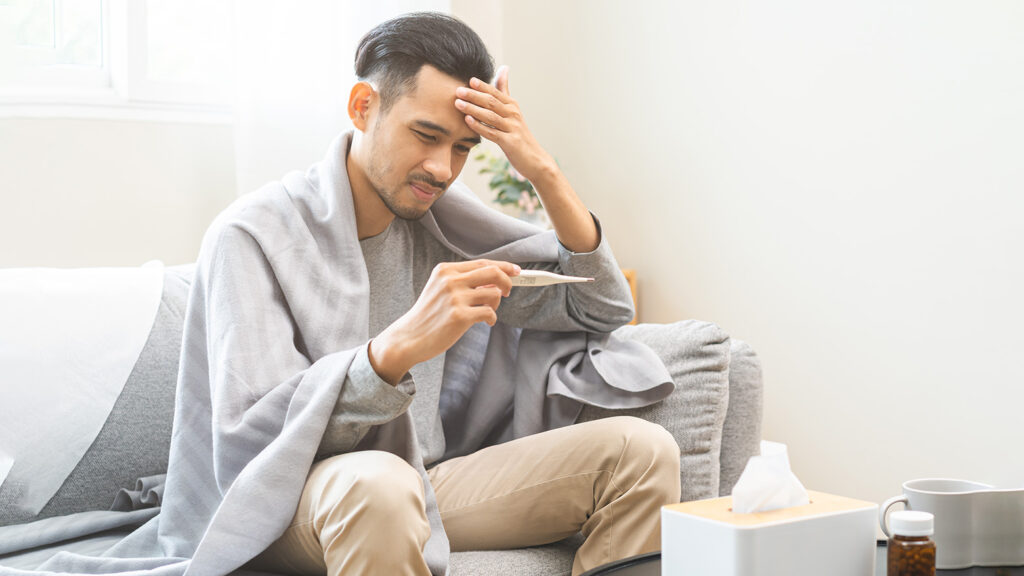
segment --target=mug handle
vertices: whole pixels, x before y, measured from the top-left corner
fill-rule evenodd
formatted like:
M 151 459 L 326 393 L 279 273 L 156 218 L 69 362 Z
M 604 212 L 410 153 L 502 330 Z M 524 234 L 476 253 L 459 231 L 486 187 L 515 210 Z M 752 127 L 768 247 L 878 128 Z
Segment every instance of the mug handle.
M 887 499 L 882 505 L 879 510 L 879 522 L 882 530 L 888 539 L 892 537 L 888 529 L 887 524 L 889 509 L 894 505 L 902 502 L 906 508 L 908 504 L 908 499 L 906 495 L 900 495 Z

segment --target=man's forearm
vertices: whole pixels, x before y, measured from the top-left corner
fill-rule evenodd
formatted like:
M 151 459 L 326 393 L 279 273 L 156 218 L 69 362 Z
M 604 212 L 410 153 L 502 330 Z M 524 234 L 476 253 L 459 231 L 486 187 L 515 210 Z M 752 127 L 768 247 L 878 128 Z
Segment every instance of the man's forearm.
M 589 211 L 577 195 L 560 169 L 555 165 L 544 169 L 540 176 L 531 181 L 534 185 L 548 214 L 559 240 L 570 251 L 578 253 L 592 252 L 599 245 L 600 239 L 598 230 Z

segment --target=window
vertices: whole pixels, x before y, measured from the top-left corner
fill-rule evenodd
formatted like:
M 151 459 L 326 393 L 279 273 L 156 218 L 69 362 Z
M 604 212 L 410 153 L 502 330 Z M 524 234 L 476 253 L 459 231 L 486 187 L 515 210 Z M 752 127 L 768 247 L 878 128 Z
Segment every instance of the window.
M 232 0 L 0 0 L 0 115 L 78 115 L 147 116 L 163 119 L 173 116 L 216 121 L 230 121 L 232 94 Z
M 80 89 L 102 87 L 108 82 L 103 63 L 102 4 L 100 0 L 0 0 L 0 83 L 7 92 L 53 91 L 63 87 L 74 86 Z

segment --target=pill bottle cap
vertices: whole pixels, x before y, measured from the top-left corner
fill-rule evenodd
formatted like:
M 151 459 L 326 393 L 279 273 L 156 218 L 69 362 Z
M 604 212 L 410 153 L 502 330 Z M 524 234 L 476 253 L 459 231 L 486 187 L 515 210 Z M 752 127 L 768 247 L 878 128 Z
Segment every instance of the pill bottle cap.
M 929 536 L 934 533 L 934 518 L 931 513 L 916 511 L 897 511 L 890 514 L 890 527 L 891 531 L 894 535 L 911 536 L 909 537 Z

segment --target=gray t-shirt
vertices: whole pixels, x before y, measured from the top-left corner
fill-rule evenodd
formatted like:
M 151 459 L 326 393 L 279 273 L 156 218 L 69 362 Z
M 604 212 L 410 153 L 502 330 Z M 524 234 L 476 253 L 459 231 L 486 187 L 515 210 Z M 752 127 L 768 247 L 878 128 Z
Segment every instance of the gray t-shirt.
M 373 338 L 413 307 L 434 265 L 433 260 L 416 259 L 414 247 L 415 239 L 409 222 L 396 218 L 381 234 L 360 241 L 369 279 L 369 335 Z M 435 462 L 444 454 L 445 442 L 438 405 L 443 373 L 445 354 L 440 355 L 416 365 L 409 371 L 416 390 L 408 390 L 413 396 L 411 411 L 425 465 Z M 443 254 L 446 250 L 434 241 L 430 247 L 434 257 L 447 256 L 454 261 L 454 254 Z M 402 386 L 407 387 L 409 379 L 403 379 Z M 421 245 L 427 238 L 419 238 Z M 421 246 L 422 253 L 429 246 Z

